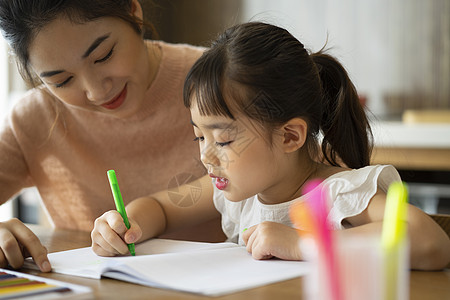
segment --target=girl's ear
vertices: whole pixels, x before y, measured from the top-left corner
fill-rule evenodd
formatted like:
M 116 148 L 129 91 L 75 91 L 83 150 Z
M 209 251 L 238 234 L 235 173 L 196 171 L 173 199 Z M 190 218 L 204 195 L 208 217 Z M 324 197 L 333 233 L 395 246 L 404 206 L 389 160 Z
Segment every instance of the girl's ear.
M 293 152 L 301 148 L 305 143 L 307 136 L 307 122 L 300 118 L 293 118 L 283 125 L 280 129 L 283 135 L 283 142 L 282 147 L 285 153 Z
M 131 12 L 133 15 L 141 20 L 143 20 L 143 11 L 141 6 L 138 0 L 132 0 L 131 7 Z

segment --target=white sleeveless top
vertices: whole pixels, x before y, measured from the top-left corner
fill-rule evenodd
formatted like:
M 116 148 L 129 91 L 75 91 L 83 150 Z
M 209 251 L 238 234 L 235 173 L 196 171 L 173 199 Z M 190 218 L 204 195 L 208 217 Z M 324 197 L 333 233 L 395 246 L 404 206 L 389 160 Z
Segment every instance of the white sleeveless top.
M 376 165 L 353 170 L 345 171 L 334 174 L 323 181 L 324 186 L 326 186 L 329 201 L 332 202 L 328 218 L 333 229 L 344 229 L 342 222 L 345 218 L 357 215 L 366 209 L 371 199 L 379 189 L 386 192 L 390 184 L 401 179 L 396 169 L 390 165 Z M 289 216 L 289 208 L 294 201 L 305 201 L 304 195 L 296 199 L 286 202 L 278 204 L 264 204 L 259 201 L 256 195 L 240 202 L 233 202 L 226 199 L 223 193 L 214 186 L 214 196 L 213 200 L 216 208 L 222 215 L 222 228 L 229 241 L 245 245 L 240 234 L 245 228 L 249 228 L 265 221 L 270 221 L 284 224 L 289 226 L 293 226 Z

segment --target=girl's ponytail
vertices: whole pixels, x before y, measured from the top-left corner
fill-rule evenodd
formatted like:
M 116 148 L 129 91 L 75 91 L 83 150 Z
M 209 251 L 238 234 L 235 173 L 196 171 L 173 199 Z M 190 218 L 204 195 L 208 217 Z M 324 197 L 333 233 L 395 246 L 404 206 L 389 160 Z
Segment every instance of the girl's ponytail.
M 323 132 L 322 153 L 326 161 L 332 165 L 339 166 L 339 159 L 350 168 L 360 168 L 370 164 L 370 158 L 373 146 L 372 141 L 372 134 L 369 123 L 363 108 L 360 104 L 356 90 L 347 73 L 341 64 L 336 59 L 320 51 L 310 56 L 318 68 L 323 90 L 323 113 L 320 126 Z
M 308 135 L 305 149 L 312 160 L 322 160 L 336 166 L 345 165 L 351 168 L 358 168 L 369 165 L 372 146 L 370 126 L 364 111 L 359 102 L 355 88 L 341 64 L 334 58 L 321 52 L 311 55 L 299 41 L 286 30 L 273 25 L 257 22 L 251 22 L 232 27 L 222 34 L 194 65 L 187 77 L 184 90 L 184 99 L 186 107 L 190 107 L 195 96 L 200 111 L 207 115 L 220 115 L 234 119 L 233 110 L 261 123 L 271 135 L 275 129 L 294 118 L 302 118 L 308 122 Z M 317 153 L 318 137 L 321 129 L 323 134 L 322 155 Z M 239 84 L 238 90 L 234 84 Z M 224 94 L 228 96 L 226 102 Z

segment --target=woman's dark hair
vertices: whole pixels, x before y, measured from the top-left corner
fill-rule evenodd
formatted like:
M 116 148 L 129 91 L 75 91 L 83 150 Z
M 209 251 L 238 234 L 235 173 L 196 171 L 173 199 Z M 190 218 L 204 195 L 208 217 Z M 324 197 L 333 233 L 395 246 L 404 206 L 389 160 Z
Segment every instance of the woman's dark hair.
M 283 124 L 293 118 L 299 117 L 308 122 L 308 135 L 306 143 L 312 157 L 318 158 L 316 154 L 319 133 L 322 132 L 323 138 L 321 145 L 323 158 L 332 165 L 339 166 L 343 163 L 350 168 L 359 168 L 370 164 L 370 158 L 372 147 L 372 135 L 369 123 L 354 86 L 344 68 L 336 59 L 322 51 L 311 55 L 299 41 L 286 30 L 273 25 L 257 22 L 252 22 L 231 27 L 221 35 L 193 66 L 187 76 L 184 87 L 184 105 L 189 108 L 194 96 L 201 115 L 220 115 L 235 119 L 233 112 L 239 112 L 271 129 Z
M 0 28 L 5 38 L 16 56 L 16 60 L 19 71 L 26 82 L 33 86 L 41 81 L 33 75 L 29 68 L 29 47 L 32 41 L 42 28 L 59 17 L 64 17 L 74 23 L 83 23 L 106 17 L 112 17 L 119 18 L 129 23 L 132 28 L 139 34 L 143 35 L 141 27 L 144 21 L 134 17 L 131 13 L 132 5 L 132 0 L 0 0 Z M 153 30 L 152 26 L 149 27 Z

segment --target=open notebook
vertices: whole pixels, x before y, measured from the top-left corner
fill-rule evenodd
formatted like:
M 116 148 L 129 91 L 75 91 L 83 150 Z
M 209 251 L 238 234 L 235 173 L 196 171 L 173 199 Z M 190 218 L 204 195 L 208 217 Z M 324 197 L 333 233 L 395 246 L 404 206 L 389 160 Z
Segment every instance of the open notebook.
M 48 256 L 54 272 L 71 275 L 95 278 L 107 277 L 148 286 L 175 290 L 212 296 L 218 296 L 301 276 L 309 271 L 308 263 L 304 262 L 284 261 L 276 259 L 264 260 L 254 260 L 245 248 L 232 243 L 205 243 L 158 239 L 153 239 L 136 245 L 136 256 L 112 257 L 101 257 L 96 255 L 90 247 L 52 253 Z M 28 260 L 24 267 L 35 267 L 32 260 Z

